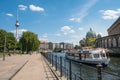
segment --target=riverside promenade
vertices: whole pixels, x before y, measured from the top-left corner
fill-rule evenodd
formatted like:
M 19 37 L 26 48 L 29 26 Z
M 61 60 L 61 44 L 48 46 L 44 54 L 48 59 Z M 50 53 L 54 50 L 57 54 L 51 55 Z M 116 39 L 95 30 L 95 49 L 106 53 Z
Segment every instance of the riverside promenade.
M 2 60 L 2 58 L 0 58 L 0 80 L 57 80 L 53 78 L 55 77 L 51 74 L 51 73 L 46 64 L 41 54 L 34 54 L 30 55 L 13 55 L 9 57 L 6 57 L 5 61 Z

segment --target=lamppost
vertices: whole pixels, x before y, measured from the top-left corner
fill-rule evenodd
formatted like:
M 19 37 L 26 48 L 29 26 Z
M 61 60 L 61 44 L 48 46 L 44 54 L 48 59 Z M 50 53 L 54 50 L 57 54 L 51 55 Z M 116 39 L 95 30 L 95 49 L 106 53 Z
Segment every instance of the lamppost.
M 4 48 L 3 57 L 3 61 L 5 61 L 5 57 L 6 47 L 6 37 L 5 35 L 4 42 Z

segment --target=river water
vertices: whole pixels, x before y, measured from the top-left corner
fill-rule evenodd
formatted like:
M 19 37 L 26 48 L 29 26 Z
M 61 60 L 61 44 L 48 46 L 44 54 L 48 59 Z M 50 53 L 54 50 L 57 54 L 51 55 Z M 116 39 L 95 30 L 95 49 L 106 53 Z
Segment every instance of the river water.
M 102 68 L 102 80 L 120 80 L 120 57 L 110 57 L 110 61 L 108 66 L 104 68 Z M 72 62 L 72 72 L 79 75 L 84 79 L 82 80 L 97 80 L 98 79 L 97 76 L 98 76 L 97 73 L 97 68 L 91 67 L 92 66 L 81 65 L 78 63 L 76 63 Z M 62 53 L 58 53 L 55 55 L 64 57 L 65 56 L 64 52 L 62 55 Z M 69 63 L 66 64 L 69 65 Z

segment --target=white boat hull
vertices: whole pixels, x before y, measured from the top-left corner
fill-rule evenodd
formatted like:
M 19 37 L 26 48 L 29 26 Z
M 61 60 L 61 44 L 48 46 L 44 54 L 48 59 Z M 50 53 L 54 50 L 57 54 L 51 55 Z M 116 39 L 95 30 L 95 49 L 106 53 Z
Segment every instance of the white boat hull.
M 70 59 L 76 61 L 80 63 L 92 65 L 96 66 L 96 65 L 100 64 L 104 67 L 106 67 L 108 64 L 110 60 L 110 58 L 104 59 L 86 59 L 88 58 L 84 59 L 84 58 L 80 60 L 79 57 L 75 57 L 67 56 L 67 59 Z

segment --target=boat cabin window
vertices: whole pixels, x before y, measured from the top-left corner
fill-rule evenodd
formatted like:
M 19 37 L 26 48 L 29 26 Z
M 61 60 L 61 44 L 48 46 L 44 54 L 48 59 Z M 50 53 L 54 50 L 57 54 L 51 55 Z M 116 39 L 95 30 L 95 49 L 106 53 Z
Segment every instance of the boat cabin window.
M 99 54 L 93 54 L 94 59 L 95 58 L 99 58 Z
M 104 53 L 101 54 L 102 57 L 106 57 Z
M 86 58 L 92 58 L 91 54 L 86 54 Z

